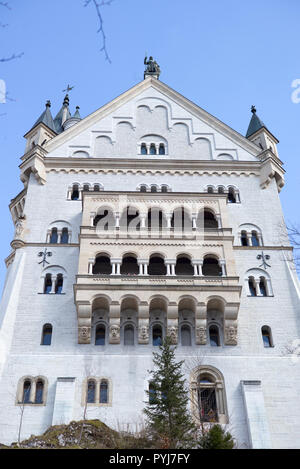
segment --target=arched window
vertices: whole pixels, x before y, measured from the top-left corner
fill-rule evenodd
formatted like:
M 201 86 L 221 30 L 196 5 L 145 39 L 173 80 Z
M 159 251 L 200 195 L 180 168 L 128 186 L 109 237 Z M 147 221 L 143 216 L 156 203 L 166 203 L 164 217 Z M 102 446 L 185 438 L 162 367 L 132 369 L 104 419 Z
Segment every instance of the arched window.
M 96 384 L 94 380 L 88 380 L 87 385 L 87 393 L 86 397 L 87 399 L 87 403 L 95 403 L 96 399 Z
M 263 326 L 261 330 L 262 334 L 263 344 L 265 348 L 273 347 L 273 342 L 272 337 L 271 330 L 269 326 Z
M 220 346 L 220 342 L 219 331 L 218 327 L 214 325 L 213 325 L 209 327 L 209 335 L 210 345 L 213 346 Z
M 90 186 L 88 184 L 84 184 L 86 185 L 83 185 L 83 191 L 87 192 L 90 191 Z
M 211 193 L 210 194 L 214 192 L 214 188 L 211 186 L 210 185 L 207 189 L 207 193 Z
M 108 403 L 108 382 L 106 380 L 102 380 L 100 384 L 100 403 Z
M 143 155 L 147 155 L 147 147 L 145 143 L 142 143 L 141 146 L 141 154 Z
M 230 187 L 228 191 L 228 198 L 227 196 L 228 203 L 236 203 L 236 196 L 234 188 Z
M 149 385 L 149 395 L 148 393 L 149 399 L 149 404 L 152 405 L 156 403 L 156 388 L 154 383 L 152 382 L 150 382 Z
M 192 345 L 191 334 L 191 330 L 190 326 L 186 325 L 182 325 L 181 328 L 181 345 L 184 346 L 190 346 Z
M 242 232 L 241 230 L 241 245 L 243 246 L 247 246 L 249 245 L 248 240 L 247 232 L 243 230 Z
M 52 290 L 52 278 L 51 274 L 46 274 L 44 286 L 44 294 L 50 294 Z
M 127 207 L 122 214 L 121 218 L 120 219 L 120 229 L 129 231 L 131 232 L 140 230 L 140 224 L 139 211 L 132 207 Z
M 42 404 L 43 402 L 44 387 L 44 383 L 42 380 L 38 380 L 36 383 L 35 403 L 36 404 Z
M 155 144 L 151 144 L 150 147 L 150 155 L 156 155 L 156 148 Z
M 137 259 L 134 257 L 129 255 L 124 257 L 122 262 L 121 269 L 120 271 L 121 275 L 138 275 L 139 273 L 139 268 L 137 263 Z
M 264 277 L 260 277 L 259 288 L 260 292 L 262 296 L 268 296 L 267 294 L 266 283 L 266 279 Z
M 79 200 L 79 186 L 77 185 L 73 185 L 71 196 L 71 200 Z
M 204 229 L 218 229 L 218 222 L 214 214 L 211 212 L 207 210 L 204 210 Z
M 166 267 L 164 261 L 164 259 L 158 256 L 154 255 L 150 257 L 148 269 L 148 274 L 151 275 L 166 275 Z
M 63 289 L 63 276 L 62 274 L 58 274 L 57 277 L 55 288 L 55 294 L 61 294 Z
M 100 185 L 99 184 L 95 184 L 94 187 L 94 191 L 96 192 L 100 192 Z
M 157 187 L 153 185 L 151 187 L 151 193 L 156 193 L 157 191 Z
M 147 192 L 147 187 L 145 185 L 141 185 L 143 186 L 140 186 L 140 192 Z
M 159 146 L 159 155 L 165 155 L 165 145 L 161 143 Z
M 104 346 L 105 344 L 106 333 L 106 329 L 104 325 L 99 325 L 98 327 L 97 325 L 95 336 L 95 345 Z
M 202 269 L 203 276 L 221 276 L 222 274 L 222 269 L 220 265 L 219 264 L 218 259 L 209 256 L 204 258 Z
M 69 240 L 69 235 L 68 228 L 63 228 L 62 231 L 61 240 L 61 244 L 68 244 Z
M 194 269 L 189 258 L 182 256 L 184 257 L 181 257 L 177 258 L 177 260 L 175 268 L 175 274 L 178 275 L 194 275 Z
M 257 232 L 253 230 L 251 233 L 251 236 L 252 246 L 258 246 L 260 245 L 259 240 L 259 238 Z
M 220 194 L 224 194 L 224 188 L 220 186 L 219 188 L 218 186 L 218 193 Z
M 57 228 L 52 228 L 50 237 L 50 241 L 48 241 L 52 244 L 57 244 L 58 240 L 58 233 Z
M 98 274 L 105 275 L 110 275 L 112 272 L 112 268 L 109 256 L 101 255 L 96 257 L 96 261 L 93 267 L 92 271 L 94 275 L 100 275 Z
M 218 422 L 218 412 L 216 394 L 216 388 L 215 384 L 212 379 L 208 376 L 204 376 L 199 377 L 198 400 L 200 419 L 201 422 Z
M 124 345 L 131 346 L 135 345 L 134 344 L 134 329 L 132 325 L 126 325 L 124 328 Z
M 50 324 L 45 324 L 43 327 L 42 336 L 42 338 L 41 345 L 51 346 L 52 336 L 52 325 Z
M 167 193 L 168 191 L 168 186 L 163 185 L 162 187 L 161 185 L 161 192 L 163 193 Z
M 31 386 L 32 384 L 30 380 L 25 380 L 23 385 L 22 402 L 23 404 L 27 404 L 30 403 Z
M 155 325 L 153 326 L 152 335 L 152 342 L 153 346 L 158 346 L 162 345 L 163 340 L 162 327 L 159 325 Z
M 249 291 L 251 296 L 257 296 L 256 285 L 255 286 L 255 281 L 253 277 L 249 277 L 248 281 Z

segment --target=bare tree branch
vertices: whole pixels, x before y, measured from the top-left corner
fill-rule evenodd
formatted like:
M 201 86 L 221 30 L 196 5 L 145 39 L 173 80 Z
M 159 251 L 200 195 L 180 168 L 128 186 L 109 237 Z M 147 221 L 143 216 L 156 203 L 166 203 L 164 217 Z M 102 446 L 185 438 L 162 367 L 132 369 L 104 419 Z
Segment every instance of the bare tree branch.
M 8 3 L 9 2 L 6 2 L 0 1 L 0 6 L 2 6 L 10 10 L 11 10 L 11 8 Z
M 105 56 L 105 60 L 107 60 L 110 64 L 111 62 L 107 49 L 106 44 L 106 37 L 103 26 L 104 23 L 101 11 L 102 7 L 105 6 L 111 5 L 111 3 L 115 0 L 85 0 L 85 2 L 84 6 L 86 7 L 92 3 L 93 4 L 94 4 L 99 21 L 99 28 L 97 32 L 97 33 L 101 34 L 102 38 L 102 46 L 100 50 L 102 52 L 104 52 Z
M 14 54 L 9 57 L 5 58 L 1 58 L 0 61 L 1 62 L 7 62 L 11 61 L 15 59 L 21 58 L 24 54 L 23 52 L 19 54 L 18 55 Z

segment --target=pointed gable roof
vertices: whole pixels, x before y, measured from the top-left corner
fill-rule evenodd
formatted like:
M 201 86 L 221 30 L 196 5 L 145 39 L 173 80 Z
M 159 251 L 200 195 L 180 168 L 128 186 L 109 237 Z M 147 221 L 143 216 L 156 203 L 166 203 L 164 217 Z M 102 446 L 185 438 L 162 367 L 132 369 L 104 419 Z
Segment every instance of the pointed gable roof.
M 31 130 L 37 126 L 38 124 L 42 123 L 56 133 L 54 122 L 52 116 L 50 109 L 51 105 L 51 102 L 48 100 L 46 104 L 46 108 L 45 110 L 40 116 L 31 129 Z

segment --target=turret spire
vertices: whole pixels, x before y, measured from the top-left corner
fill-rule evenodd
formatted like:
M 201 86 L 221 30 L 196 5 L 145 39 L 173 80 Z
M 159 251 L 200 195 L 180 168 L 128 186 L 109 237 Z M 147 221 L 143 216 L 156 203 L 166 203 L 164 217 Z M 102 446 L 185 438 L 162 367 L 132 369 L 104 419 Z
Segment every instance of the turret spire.
M 32 128 L 36 127 L 38 124 L 42 123 L 48 127 L 53 131 L 56 132 L 54 123 L 50 109 L 51 105 L 51 102 L 48 100 L 46 103 L 46 108 L 35 123 Z

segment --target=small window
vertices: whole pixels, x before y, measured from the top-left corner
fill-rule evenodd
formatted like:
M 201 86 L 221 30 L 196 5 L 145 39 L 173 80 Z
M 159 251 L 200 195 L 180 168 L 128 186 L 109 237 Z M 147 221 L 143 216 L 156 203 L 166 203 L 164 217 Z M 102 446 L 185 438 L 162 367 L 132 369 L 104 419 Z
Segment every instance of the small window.
M 108 382 L 103 380 L 100 384 L 100 403 L 108 403 Z
M 210 345 L 215 347 L 220 345 L 219 331 L 217 326 L 210 326 L 209 331 L 209 335 Z
M 49 324 L 45 324 L 43 328 L 41 345 L 49 346 L 51 345 L 52 337 L 52 326 Z
M 156 193 L 157 191 L 157 187 L 155 186 L 151 186 L 151 191 L 152 193 Z
M 79 189 L 78 185 L 74 185 L 72 190 L 71 199 L 72 200 L 79 200 Z
M 262 331 L 262 335 L 263 343 L 264 347 L 267 348 L 273 347 L 273 343 L 272 338 L 271 331 L 270 327 L 266 326 L 263 326 L 261 330 Z
M 100 192 L 100 185 L 99 184 L 95 184 L 94 187 L 94 191 L 96 192 Z
M 166 193 L 168 192 L 168 187 L 164 185 L 161 187 L 161 192 Z
M 51 274 L 47 274 L 45 278 L 44 293 L 45 294 L 50 294 L 52 290 L 52 279 Z
M 105 326 L 101 325 L 96 328 L 95 343 L 95 345 L 104 346 L 105 344 L 105 337 L 106 333 Z
M 61 240 L 61 244 L 68 244 L 69 240 L 69 235 L 68 228 L 63 228 L 62 231 Z
M 143 184 L 140 188 L 140 192 L 147 192 L 147 187 L 144 185 Z
M 89 192 L 90 188 L 88 184 L 85 184 L 83 187 L 83 191 L 87 192 L 88 190 Z
M 145 143 L 142 143 L 141 146 L 141 154 L 143 155 L 147 155 L 147 147 Z
M 218 187 L 218 193 L 220 194 L 224 194 L 224 188 L 222 187 Z
M 51 244 L 57 244 L 58 240 L 58 233 L 57 228 L 53 228 L 51 232 L 50 241 Z
M 35 400 L 35 404 L 41 404 L 43 403 L 44 385 L 43 380 L 42 382 L 41 380 L 36 383 L 36 391 Z
M 87 387 L 87 403 L 95 403 L 96 399 L 96 384 L 94 380 L 88 380 Z
M 266 281 L 264 277 L 260 277 L 259 288 L 260 292 L 262 296 L 267 296 Z
M 249 245 L 248 240 L 247 232 L 246 231 L 242 231 L 241 234 L 241 245 L 243 246 L 247 246 Z
M 235 192 L 233 188 L 229 188 L 228 193 L 228 199 L 227 197 L 228 203 L 236 203 L 236 197 Z
M 165 146 L 164 144 L 160 144 L 159 147 L 159 155 L 165 155 Z
M 207 189 L 208 194 L 209 193 L 213 193 L 214 191 L 213 187 L 211 186 L 210 185 Z
M 161 326 L 155 326 L 153 329 L 153 335 L 152 333 L 153 339 L 153 346 L 158 346 L 162 345 L 162 330 Z
M 151 144 L 150 147 L 150 155 L 156 155 L 156 148 L 155 144 Z
M 249 278 L 248 283 L 250 295 L 256 297 L 257 295 L 255 282 L 253 278 L 251 278 L 253 277 Z
M 30 403 L 31 384 L 31 381 L 27 380 L 24 382 L 23 389 L 22 403 L 26 404 Z
M 55 294 L 60 294 L 62 293 L 63 285 L 63 276 L 62 274 L 58 274 L 57 277 L 55 289 Z
M 256 231 L 252 231 L 251 234 L 252 247 L 253 246 L 259 246 L 260 244 L 259 245 L 259 240 L 258 235 Z

